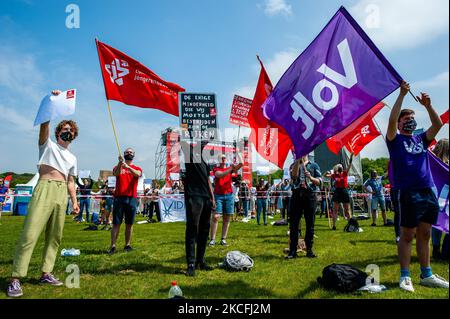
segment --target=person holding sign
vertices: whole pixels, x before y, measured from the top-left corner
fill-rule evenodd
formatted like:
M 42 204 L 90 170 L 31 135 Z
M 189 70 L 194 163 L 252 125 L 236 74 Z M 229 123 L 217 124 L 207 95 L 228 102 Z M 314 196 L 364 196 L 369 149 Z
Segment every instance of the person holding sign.
M 241 157 L 238 150 L 236 153 L 240 164 L 233 164 L 227 167 L 226 158 L 225 154 L 220 154 L 220 164 L 213 169 L 215 179 L 214 180 L 214 194 L 217 208 L 212 221 L 211 230 L 211 239 L 209 245 L 214 247 L 215 243 L 215 238 L 217 230 L 218 222 L 221 214 L 223 217 L 222 238 L 220 244 L 224 246 L 228 246 L 226 240 L 229 228 L 230 218 L 234 213 L 234 199 L 232 187 L 232 173 L 236 172 L 243 166 Z
M 131 148 L 126 148 L 123 158 L 120 154 L 118 164 L 113 168 L 113 173 L 116 178 L 116 182 L 113 206 L 113 226 L 111 234 L 111 247 L 107 254 L 113 255 L 116 250 L 116 243 L 122 222 L 125 217 L 126 226 L 125 235 L 125 244 L 124 251 L 129 252 L 132 250 L 131 243 L 132 230 L 138 203 L 137 198 L 137 189 L 139 177 L 142 175 L 142 170 L 140 167 L 133 165 L 133 161 L 135 154 L 134 150 Z
M 416 246 L 419 262 L 421 267 L 420 284 L 428 287 L 449 289 L 449 282 L 443 278 L 432 273 L 430 262 L 430 241 L 432 225 L 437 222 L 439 211 L 439 205 L 437 197 L 432 188 L 434 184 L 430 171 L 430 164 L 427 152 L 429 146 L 443 125 L 442 121 L 432 106 L 430 97 L 426 93 L 422 93 L 418 100 L 426 110 L 432 123 L 428 130 L 420 134 L 413 134 L 417 126 L 414 110 L 408 109 L 401 110 L 404 98 L 410 91 L 410 85 L 402 80 L 399 95 L 391 111 L 386 137 L 386 142 L 393 165 L 393 171 L 395 187 L 399 189 L 400 233 L 400 239 L 398 245 L 398 252 L 400 263 L 400 288 L 409 292 L 414 292 L 410 271 L 412 241 L 416 238 Z
M 77 159 L 67 148 L 78 135 L 78 126 L 73 120 L 64 120 L 57 125 L 55 132 L 56 143 L 50 139 L 49 121 L 40 124 L 39 143 L 39 155 L 38 168 L 40 176 L 38 183 L 35 188 L 30 202 L 28 206 L 28 212 L 24 224 L 22 233 L 17 245 L 13 265 L 12 278 L 7 289 L 7 296 L 12 297 L 19 297 L 24 294 L 19 279 L 26 277 L 31 256 L 42 231 L 46 228 L 44 252 L 43 254 L 42 275 L 39 283 L 55 286 L 60 286 L 64 284 L 51 274 L 53 270 L 58 249 L 62 239 L 68 196 L 70 196 L 75 214 L 79 214 L 79 208 L 76 197 L 74 177 L 77 172 Z M 62 91 L 52 91 L 53 95 L 58 96 Z

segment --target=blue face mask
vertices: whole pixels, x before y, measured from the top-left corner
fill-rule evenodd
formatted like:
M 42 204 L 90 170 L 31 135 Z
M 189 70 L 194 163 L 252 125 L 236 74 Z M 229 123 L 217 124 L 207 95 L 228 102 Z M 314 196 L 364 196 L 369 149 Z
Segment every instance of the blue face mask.
M 405 121 L 403 124 L 403 130 L 409 133 L 411 133 L 415 130 L 417 126 L 417 122 L 413 119 L 412 119 Z

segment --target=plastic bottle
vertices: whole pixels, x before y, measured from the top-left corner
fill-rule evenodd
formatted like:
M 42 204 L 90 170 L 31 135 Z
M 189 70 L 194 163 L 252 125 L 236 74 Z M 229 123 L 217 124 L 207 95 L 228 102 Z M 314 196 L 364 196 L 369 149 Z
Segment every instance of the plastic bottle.
M 182 298 L 183 294 L 182 295 L 182 291 L 179 286 L 178 286 L 176 281 L 172 281 L 174 282 L 171 282 L 171 287 L 169 291 L 169 299 L 176 298 Z
M 80 250 L 72 248 L 70 249 L 62 249 L 61 254 L 61 256 L 79 256 L 80 254 Z

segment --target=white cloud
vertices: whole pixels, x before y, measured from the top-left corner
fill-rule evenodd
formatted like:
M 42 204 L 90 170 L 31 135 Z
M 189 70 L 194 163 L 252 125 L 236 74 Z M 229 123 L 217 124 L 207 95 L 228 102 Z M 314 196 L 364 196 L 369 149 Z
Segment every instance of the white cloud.
M 418 47 L 430 42 L 441 35 L 448 34 L 449 28 L 449 0 L 362 0 L 354 6 L 350 8 L 350 12 L 375 43 L 379 47 L 384 50 L 407 49 Z
M 274 86 L 288 68 L 301 53 L 299 50 L 292 48 L 286 49 L 288 50 L 278 52 L 264 64 L 268 74 Z
M 266 0 L 265 4 L 264 5 L 264 12 L 269 16 L 273 16 L 281 14 L 281 15 L 290 16 L 293 14 L 291 5 L 288 5 L 285 0 Z
M 0 112 L 2 119 L 2 124 L 3 126 L 7 123 L 11 124 L 11 128 L 17 131 L 29 132 L 32 130 L 33 124 L 33 123 L 29 117 L 26 117 L 20 113 L 15 109 L 10 107 L 9 108 L 1 104 L 0 105 Z
M 429 79 L 424 80 L 416 82 L 411 84 L 412 86 L 413 87 L 419 89 L 417 90 L 422 90 L 422 88 L 430 88 L 441 87 L 448 88 L 449 84 L 449 71 L 445 71 Z

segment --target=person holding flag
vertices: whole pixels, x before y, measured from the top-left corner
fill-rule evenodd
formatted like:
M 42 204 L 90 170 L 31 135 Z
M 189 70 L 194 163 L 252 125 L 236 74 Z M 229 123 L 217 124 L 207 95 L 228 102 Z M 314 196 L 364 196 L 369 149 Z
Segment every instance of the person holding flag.
M 402 109 L 403 100 L 410 90 L 409 84 L 402 80 L 399 95 L 391 111 L 386 137 L 386 141 L 393 167 L 393 172 L 395 185 L 399 190 L 400 221 L 401 231 L 398 246 L 398 252 L 400 264 L 400 288 L 406 291 L 414 292 L 410 271 L 412 241 L 416 238 L 416 247 L 421 269 L 420 284 L 429 287 L 449 288 L 449 282 L 441 277 L 432 273 L 430 262 L 430 241 L 432 225 L 438 221 L 439 205 L 436 195 L 432 189 L 434 185 L 430 170 L 430 164 L 427 152 L 428 147 L 443 125 L 441 120 L 432 106 L 430 96 L 424 92 L 417 98 L 427 111 L 432 124 L 428 130 L 418 135 L 413 134 L 417 124 L 414 117 L 416 113 L 410 109 Z
M 123 219 L 125 219 L 126 228 L 125 233 L 125 245 L 124 250 L 128 252 L 132 251 L 131 243 L 132 231 L 138 204 L 137 195 L 138 178 L 142 176 L 142 169 L 132 163 L 135 156 L 135 151 L 131 148 L 126 148 L 123 158 L 120 154 L 118 164 L 113 169 L 113 175 L 116 176 L 116 182 L 113 206 L 113 227 L 111 233 L 111 247 L 107 254 L 113 255 L 116 250 L 116 243 Z
M 348 188 L 348 174 L 351 168 L 354 154 L 352 152 L 350 159 L 348 168 L 344 171 L 342 164 L 338 164 L 335 166 L 332 174 L 325 174 L 325 177 L 330 177 L 333 183 L 335 188 L 332 199 L 333 204 L 332 213 L 332 217 L 333 223 L 332 230 L 336 230 L 336 223 L 338 215 L 340 202 L 342 203 L 344 208 L 344 212 L 346 219 L 351 219 L 350 196 Z
M 41 124 L 39 136 L 39 157 L 38 166 L 40 178 L 34 190 L 28 209 L 21 236 L 18 242 L 14 258 L 12 276 L 11 280 L 7 288 L 7 296 L 12 297 L 21 297 L 23 293 L 19 278 L 26 277 L 31 256 L 42 231 L 46 227 L 44 251 L 43 255 L 42 274 L 39 283 L 55 286 L 60 286 L 64 284 L 51 274 L 62 238 L 68 198 L 69 194 L 73 207 L 73 213 L 78 214 L 79 208 L 76 197 L 74 176 L 77 172 L 77 159 L 67 148 L 78 135 L 78 126 L 73 120 L 64 120 L 58 124 L 55 130 L 56 144 L 50 138 L 49 121 Z M 62 91 L 53 91 L 52 95 L 59 95 Z
M 291 177 L 293 181 L 293 192 L 292 192 L 289 227 L 290 235 L 290 249 L 286 259 L 292 259 L 297 257 L 297 251 L 299 224 L 302 216 L 305 215 L 306 227 L 305 242 L 307 250 L 307 258 L 313 258 L 317 257 L 312 250 L 313 246 L 314 232 L 315 215 L 317 200 L 317 192 L 320 192 L 320 187 L 322 183 L 322 175 L 319 165 L 308 160 L 308 154 L 295 161 L 291 168 Z

